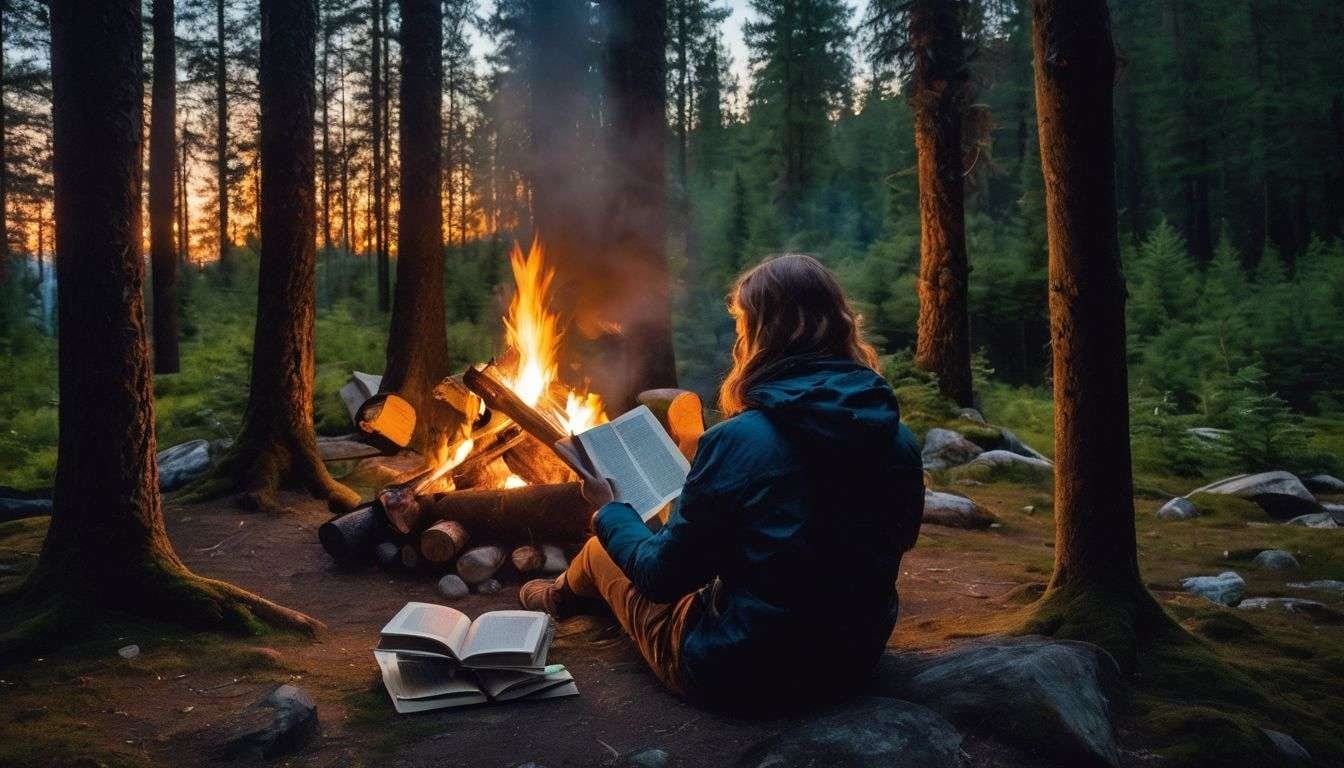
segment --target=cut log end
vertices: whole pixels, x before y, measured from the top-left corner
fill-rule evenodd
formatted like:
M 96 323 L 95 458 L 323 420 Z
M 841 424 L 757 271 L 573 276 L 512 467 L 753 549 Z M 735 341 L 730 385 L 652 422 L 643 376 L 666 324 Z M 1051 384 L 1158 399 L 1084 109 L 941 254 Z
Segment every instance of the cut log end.
M 420 536 L 420 551 L 426 560 L 435 563 L 447 563 L 464 550 L 469 538 L 467 530 L 455 520 L 443 520 L 426 529 Z

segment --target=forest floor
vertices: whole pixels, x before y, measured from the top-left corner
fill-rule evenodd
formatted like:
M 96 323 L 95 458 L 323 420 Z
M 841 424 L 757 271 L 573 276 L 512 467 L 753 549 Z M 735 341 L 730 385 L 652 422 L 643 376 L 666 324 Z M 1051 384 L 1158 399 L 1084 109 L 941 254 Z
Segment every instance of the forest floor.
M 329 628 L 314 642 L 283 634 L 246 638 L 188 633 L 169 625 L 128 623 L 107 626 L 50 656 L 0 669 L 0 765 L 181 765 L 210 763 L 238 712 L 279 682 L 294 682 L 315 698 L 323 729 L 320 739 L 286 764 L 320 766 L 511 766 L 531 760 L 550 768 L 610 764 L 615 754 L 659 746 L 683 766 L 729 765 L 747 746 L 785 728 L 784 721 L 732 719 L 698 710 L 665 693 L 612 622 L 581 617 L 560 624 L 551 659 L 570 668 L 582 693 L 578 698 L 397 716 L 378 680 L 370 651 L 384 622 L 407 600 L 439 601 L 432 576 L 391 575 L 371 566 L 355 571 L 336 570 L 318 545 L 315 530 L 328 516 L 321 504 L 293 496 L 294 515 L 272 516 L 243 512 L 226 503 L 185 506 L 169 497 L 165 511 L 171 537 L 184 561 L 198 573 L 233 582 L 321 619 Z M 1177 522 L 1155 520 L 1153 512 L 1166 499 L 1139 499 L 1138 527 L 1144 578 L 1174 616 L 1218 653 L 1264 681 L 1270 693 L 1320 707 L 1320 717 L 1339 711 L 1344 665 L 1344 627 L 1295 615 L 1217 607 L 1179 591 L 1180 578 L 1235 569 L 1248 579 L 1247 596 L 1288 595 L 1317 599 L 1344 610 L 1344 597 L 1298 591 L 1285 583 L 1344 577 L 1344 530 L 1314 530 L 1217 516 Z M 981 532 L 924 526 L 918 545 L 905 558 L 900 578 L 901 616 L 890 646 L 899 649 L 935 647 L 1016 613 L 1048 576 L 1053 560 L 1049 487 L 1002 482 L 954 491 L 971 494 L 1001 520 L 1001 526 Z M 17 572 L 0 577 L 0 590 L 15 585 L 35 557 L 46 523 L 39 518 L 0 525 L 0 563 Z M 1157 755 L 1173 736 L 1154 732 L 1139 712 L 1117 720 L 1125 766 L 1180 764 Z M 1225 549 L 1286 548 L 1301 560 L 1302 571 L 1264 574 L 1224 558 Z M 970 735 L 964 745 L 973 766 L 1036 766 L 1049 762 Z M 516 583 L 494 596 L 471 595 L 456 604 L 469 614 L 516 605 Z M 1268 721 L 1258 724 L 1295 734 L 1319 755 L 1321 747 L 1297 723 Z M 1210 620 L 1228 612 L 1244 618 L 1253 630 L 1227 632 L 1242 623 Z M 121 659 L 117 649 L 134 643 L 141 649 L 135 659 Z

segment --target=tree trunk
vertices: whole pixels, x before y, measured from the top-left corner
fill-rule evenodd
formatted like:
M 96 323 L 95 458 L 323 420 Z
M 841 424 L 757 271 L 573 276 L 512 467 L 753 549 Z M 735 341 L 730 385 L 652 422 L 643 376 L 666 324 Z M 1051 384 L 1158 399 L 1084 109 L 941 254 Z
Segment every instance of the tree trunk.
M 216 0 L 216 20 L 217 28 L 215 72 L 216 126 L 216 175 L 218 196 L 217 203 L 217 227 L 219 270 L 226 284 L 231 281 L 233 268 L 229 227 L 229 191 L 228 168 L 229 119 L 227 78 L 225 0 Z
M 141 8 L 139 0 L 91 0 L 51 4 L 55 202 L 59 307 L 59 446 L 52 518 L 39 560 L 20 598 L 36 615 L 0 642 L 0 659 L 49 640 L 69 640 L 71 625 L 92 622 L 109 609 L 173 619 L 194 626 L 254 630 L 259 620 L 313 631 L 320 623 L 224 583 L 192 575 L 178 559 L 164 529 L 156 466 L 152 385 L 142 294 L 144 268 L 141 256 L 141 149 L 142 145 Z
M 909 36 L 915 59 L 911 98 L 914 108 L 914 128 L 917 158 L 921 236 L 920 243 L 919 312 L 915 364 L 937 375 L 941 393 L 961 406 L 972 406 L 968 301 L 968 266 L 964 226 L 964 194 L 962 156 L 962 117 L 968 76 L 960 17 L 960 4 L 929 0 L 917 0 L 909 12 Z
M 149 159 L 149 188 L 150 244 L 153 286 L 153 347 L 156 373 L 177 373 L 180 367 L 178 343 L 177 270 L 178 260 L 174 243 L 174 208 L 176 108 L 176 62 L 173 0 L 153 0 L 152 11 L 153 45 L 153 70 Z
M 613 168 L 619 169 L 610 194 L 607 219 L 610 229 L 609 264 L 616 286 L 608 295 L 605 309 L 621 331 L 621 366 L 606 365 L 590 371 L 599 392 L 619 412 L 633 406 L 639 391 L 676 385 L 671 325 L 671 301 L 665 242 L 666 181 L 665 176 L 666 110 L 665 90 L 666 0 L 624 0 L 608 3 L 608 72 L 610 123 L 608 148 Z
M 351 509 L 360 502 L 356 494 L 331 478 L 317 452 L 313 426 L 315 283 L 315 154 L 314 141 L 316 8 L 310 0 L 263 0 L 261 7 L 261 37 L 259 73 L 261 185 L 259 203 L 261 239 L 258 299 L 249 392 L 242 428 L 232 450 L 213 475 L 194 487 L 198 498 L 237 488 L 242 506 L 274 511 L 282 509 L 273 494 L 283 484 L 297 483 L 336 509 Z
M 1115 61 L 1106 0 L 1034 0 L 1035 87 L 1047 221 L 1055 423 L 1055 568 L 1049 587 L 1035 609 L 1033 630 L 1097 642 L 1124 662 L 1133 660 L 1137 635 L 1165 616 L 1140 581 L 1135 533 L 1129 433 L 1124 311 L 1125 289 L 1120 264 L 1115 202 L 1112 88 Z
M 332 187 L 331 154 L 329 109 L 330 101 L 330 91 L 329 80 L 330 72 L 331 20 L 327 19 L 319 19 L 322 31 L 322 49 L 320 83 L 321 81 L 321 137 L 320 168 L 322 207 L 322 241 L 324 251 L 330 251 L 333 246 L 331 213 Z M 319 13 L 322 6 L 319 2 Z
M 376 259 L 377 263 L 377 305 L 379 310 L 386 312 L 390 307 L 390 269 L 386 238 L 384 195 L 385 191 L 384 122 L 382 114 L 384 106 L 383 70 L 382 66 L 383 48 L 386 44 L 382 25 L 385 18 L 383 7 L 392 0 L 373 0 L 371 11 L 371 57 L 370 82 L 372 162 Z
M 10 248 L 8 206 L 8 157 L 9 151 L 7 125 L 7 106 L 5 98 L 8 88 L 4 58 L 7 44 L 3 10 L 5 4 L 0 1 L 0 282 L 3 282 L 9 269 Z
M 434 447 L 442 430 L 460 425 L 444 423 L 449 411 L 432 394 L 433 387 L 448 375 L 442 234 L 441 163 L 442 40 L 441 5 L 437 0 L 401 0 L 400 183 L 396 285 L 387 350 L 387 363 L 381 386 L 382 392 L 396 392 L 413 405 L 417 412 L 416 439 L 423 448 Z

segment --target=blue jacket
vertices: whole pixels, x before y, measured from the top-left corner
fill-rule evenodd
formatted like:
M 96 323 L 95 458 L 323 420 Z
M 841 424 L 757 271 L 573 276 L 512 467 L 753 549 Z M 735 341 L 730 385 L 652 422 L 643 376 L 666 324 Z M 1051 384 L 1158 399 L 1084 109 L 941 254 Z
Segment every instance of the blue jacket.
M 900 422 L 895 393 L 877 373 L 852 361 L 831 358 L 803 360 L 747 394 L 753 408 L 710 429 L 703 435 L 679 504 L 659 533 L 652 534 L 630 506 L 612 502 L 599 511 L 596 532 L 609 554 L 642 593 L 653 601 L 672 602 L 698 589 L 699 613 L 683 638 L 681 664 L 695 694 L 712 704 L 758 708 L 785 700 L 846 693 L 860 685 L 878 659 L 893 628 L 896 612 L 895 582 L 903 553 L 914 545 L 922 517 L 923 479 L 920 453 L 912 432 Z

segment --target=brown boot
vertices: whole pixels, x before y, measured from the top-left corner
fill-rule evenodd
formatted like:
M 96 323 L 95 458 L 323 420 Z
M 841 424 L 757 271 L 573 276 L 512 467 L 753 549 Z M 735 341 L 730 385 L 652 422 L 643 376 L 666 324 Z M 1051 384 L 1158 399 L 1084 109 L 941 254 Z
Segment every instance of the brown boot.
M 600 601 L 582 597 L 573 592 L 566 583 L 564 573 L 554 579 L 544 578 L 531 580 L 523 584 L 519 591 L 519 599 L 524 609 L 544 612 L 562 620 L 579 614 L 599 612 L 602 606 Z

